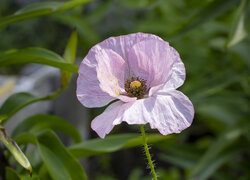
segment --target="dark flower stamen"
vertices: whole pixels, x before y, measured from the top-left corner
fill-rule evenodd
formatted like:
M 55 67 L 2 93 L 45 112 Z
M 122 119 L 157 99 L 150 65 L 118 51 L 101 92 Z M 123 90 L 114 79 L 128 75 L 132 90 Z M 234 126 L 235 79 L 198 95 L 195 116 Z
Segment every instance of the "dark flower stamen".
M 132 77 L 128 79 L 127 78 L 127 82 L 126 80 L 124 87 L 125 85 L 125 91 L 127 92 L 127 96 L 132 97 L 137 97 L 137 99 L 142 99 L 147 93 L 146 79 L 145 81 L 144 79 L 137 77 Z

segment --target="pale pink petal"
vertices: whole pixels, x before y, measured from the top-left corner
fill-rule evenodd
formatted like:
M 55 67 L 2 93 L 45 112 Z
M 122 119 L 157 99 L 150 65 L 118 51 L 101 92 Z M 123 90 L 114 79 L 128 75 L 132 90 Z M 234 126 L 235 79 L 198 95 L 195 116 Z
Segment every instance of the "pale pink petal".
M 179 133 L 183 130 L 191 125 L 193 119 L 194 113 L 193 105 L 189 99 L 183 94 L 179 91 L 175 90 L 172 90 L 167 93 L 158 94 L 148 98 L 143 99 L 130 103 L 126 103 L 126 109 L 122 115 L 114 120 L 113 124 L 120 124 L 122 120 L 130 124 L 143 124 L 150 123 L 151 128 L 159 130 L 161 134 L 165 135 L 173 133 Z
M 117 96 L 117 98 L 124 102 L 132 102 L 137 100 L 137 98 L 135 97 L 129 97 L 125 95 L 121 95 Z
M 160 40 L 146 40 L 138 43 L 134 45 L 131 49 L 129 53 L 128 60 L 130 71 L 131 76 L 138 76 L 146 80 L 147 80 L 147 84 L 151 89 L 150 95 L 151 95 L 158 90 L 163 88 L 168 90 L 175 89 L 180 86 L 184 82 L 185 76 L 185 70 L 184 65 L 181 60 L 178 54 L 167 42 Z
M 92 108 L 93 107 L 100 107 L 104 106 L 115 99 L 116 98 L 111 97 L 108 93 L 106 93 L 100 89 L 99 84 L 94 81 L 89 80 L 90 75 L 90 73 L 88 77 L 85 77 L 82 72 L 81 74 L 79 71 L 79 75 L 77 81 L 77 88 L 76 92 L 78 100 L 86 107 Z
M 98 63 L 96 59 L 96 54 L 103 49 L 110 49 L 118 54 L 127 62 L 127 56 L 128 52 L 134 44 L 147 39 L 157 39 L 162 40 L 159 37 L 151 34 L 141 33 L 135 33 L 133 34 L 126 35 L 115 37 L 111 37 L 98 44 L 91 48 L 87 55 L 83 60 L 79 68 L 79 75 L 77 81 L 77 96 L 79 100 L 84 106 L 89 107 L 101 107 L 107 104 L 115 98 L 109 97 L 110 95 L 102 90 L 99 86 L 100 82 L 97 76 L 96 68 Z M 132 101 L 134 99 L 128 99 L 128 101 Z M 127 98 L 122 98 L 125 99 Z
M 119 112 L 123 110 L 122 106 L 125 104 L 121 101 L 117 101 L 119 102 L 114 102 L 114 103 L 107 107 L 105 111 L 94 119 L 91 123 L 91 128 L 102 138 L 103 138 L 113 129 L 114 125 L 113 126 L 113 121 L 120 118 L 119 115 L 120 114 Z
M 124 75 L 127 68 L 125 62 L 120 55 L 109 49 L 103 49 L 96 53 L 95 57 L 97 61 L 97 65 L 96 69 L 97 73 L 97 77 L 99 80 L 101 89 L 105 92 L 107 92 L 109 95 L 114 97 L 119 96 L 120 93 L 124 84 Z
M 184 83 L 186 75 L 185 68 L 185 67 L 180 57 L 178 52 L 172 47 L 171 46 L 172 56 L 173 60 L 174 58 L 174 63 L 171 69 L 171 75 L 168 80 L 164 85 L 162 89 L 160 90 L 163 91 L 163 90 L 166 91 L 172 89 L 176 89 L 182 85 Z
M 140 33 L 134 33 L 127 35 L 123 35 L 115 37 L 111 37 L 103 41 L 95 46 L 91 49 L 92 52 L 96 52 L 100 50 L 101 49 L 111 49 L 117 53 L 126 61 L 128 57 L 128 53 L 133 46 L 134 45 L 139 42 L 146 40 L 154 39 L 164 41 L 159 37 L 157 36 L 152 34 L 142 33 L 138 32 Z
M 167 81 L 163 84 L 156 86 L 152 87 L 149 92 L 149 96 L 150 96 L 156 92 L 158 91 L 163 92 L 168 91 L 172 89 L 176 89 L 182 85 L 184 83 L 186 75 L 185 68 L 185 67 L 178 53 L 175 49 L 171 47 L 172 55 L 173 58 L 175 63 L 173 65 L 171 69 L 171 74 Z
M 105 92 L 106 92 L 111 96 L 115 98 L 117 98 L 125 102 L 129 102 L 134 101 L 137 99 L 121 95 L 125 93 L 124 86 L 124 76 L 128 69 L 127 65 L 121 56 L 112 50 L 110 49 L 103 49 L 98 52 L 95 57 L 98 63 L 97 66 L 96 70 L 97 72 L 97 76 L 99 80 L 101 89 Z
M 129 52 L 128 60 L 129 66 L 132 76 L 138 76 L 146 80 L 149 86 L 152 87 L 162 84 L 167 81 L 167 79 L 170 75 L 170 70 L 173 64 L 173 61 L 171 55 L 170 47 L 168 43 L 160 40 L 146 40 L 138 43 L 133 46 Z

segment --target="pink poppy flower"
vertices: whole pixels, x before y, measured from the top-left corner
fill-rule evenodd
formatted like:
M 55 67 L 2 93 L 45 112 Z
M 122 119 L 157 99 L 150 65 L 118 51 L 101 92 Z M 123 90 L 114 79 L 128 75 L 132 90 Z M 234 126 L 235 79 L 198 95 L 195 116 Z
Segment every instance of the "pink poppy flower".
M 176 89 L 182 85 L 185 79 L 185 68 L 177 51 L 166 42 L 159 37 L 151 34 L 139 33 L 132 34 L 109 38 L 91 48 L 87 55 L 83 60 L 79 69 L 79 75 L 77 81 L 77 96 L 79 101 L 86 107 L 101 107 L 116 99 L 120 100 L 113 103 L 100 115 L 95 118 L 91 124 L 92 129 L 102 138 L 111 131 L 114 126 L 124 122 L 131 124 L 144 124 L 149 123 L 152 129 L 158 129 L 161 134 L 165 135 L 173 133 L 179 133 L 183 130 L 191 125 L 194 114 L 194 109 L 190 100 L 182 93 Z

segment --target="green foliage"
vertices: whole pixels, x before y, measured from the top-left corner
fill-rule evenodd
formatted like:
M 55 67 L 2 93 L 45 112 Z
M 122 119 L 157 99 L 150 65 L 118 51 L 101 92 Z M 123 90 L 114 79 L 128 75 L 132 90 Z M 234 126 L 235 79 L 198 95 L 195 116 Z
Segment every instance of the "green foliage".
M 36 135 L 32 133 L 23 133 L 16 138 L 17 142 L 21 144 L 26 143 L 32 143 L 38 147 L 39 152 L 48 172 L 53 179 L 79 179 L 79 178 L 84 180 L 86 177 L 85 173 L 82 167 L 78 161 L 72 156 L 60 141 L 58 137 L 51 131 L 47 130 L 43 131 L 42 131 Z
M 18 174 L 18 173 L 14 171 L 14 170 L 9 167 L 6 167 L 6 174 L 5 179 L 8 180 L 20 180 L 21 179 Z
M 32 168 L 30 163 L 19 147 L 14 140 L 11 139 L 8 135 L 5 130 L 1 125 L 0 128 L 0 139 L 3 143 L 13 155 L 16 160 L 31 174 L 32 174 Z
M 140 135 L 136 134 L 125 134 L 121 135 L 114 135 L 108 136 L 104 139 L 97 139 L 91 140 L 77 144 L 74 145 L 69 148 L 70 152 L 75 156 L 79 158 L 80 157 L 87 157 L 99 154 L 114 152 L 123 149 L 139 146 L 142 144 L 142 138 Z M 148 143 L 155 143 L 166 140 L 170 141 L 173 140 L 171 136 L 162 136 L 158 134 L 149 134 L 151 135 L 147 135 L 148 141 Z
M 243 120 L 245 121 L 240 121 L 236 123 L 231 127 L 220 135 L 217 139 L 209 148 L 203 156 L 198 162 L 196 166 L 193 170 L 191 174 L 194 178 L 202 179 L 206 179 L 213 174 L 215 170 L 223 164 L 232 159 L 232 154 L 238 153 L 242 148 L 241 146 L 237 147 L 238 148 L 233 147 L 229 148 L 235 141 L 247 132 L 249 132 L 250 128 L 250 122 L 247 120 Z M 222 153 L 222 151 L 228 148 L 227 152 Z
M 197 27 L 202 24 L 210 20 L 215 18 L 220 15 L 226 11 L 231 9 L 233 7 L 238 3 L 238 0 L 216 0 L 218 1 L 214 1 L 206 6 L 205 8 L 201 9 L 199 13 L 192 18 L 185 26 L 180 29 L 182 30 L 178 30 L 178 35 L 193 29 L 193 28 Z
M 61 180 L 66 179 L 64 180 L 73 179 L 71 180 L 77 179 L 75 180 L 82 179 L 86 179 L 86 176 L 82 167 L 78 161 L 65 149 L 63 145 L 52 131 L 46 131 L 42 133 L 37 137 L 37 144 L 42 158 L 51 176 L 55 179 Z
M 55 53 L 51 51 L 42 48 L 34 47 L 30 47 L 32 48 L 27 48 L 19 50 L 10 50 L 1 54 L 0 55 L 0 67 L 9 65 L 13 64 L 26 63 L 36 63 L 41 64 L 48 65 L 60 68 L 60 69 L 72 72 L 77 72 L 78 68 L 78 67 L 70 63 L 69 63 L 64 59 Z
M 73 31 L 71 35 L 67 45 L 64 52 L 64 56 L 63 56 L 66 62 L 68 62 L 70 64 L 74 64 L 76 55 L 77 47 L 77 32 L 75 31 Z M 61 79 L 62 85 L 63 87 L 67 87 L 71 79 L 72 74 L 71 72 L 63 71 L 61 73 Z
M 71 0 L 73 1 L 65 2 L 66 3 L 60 2 L 40 2 L 35 4 L 31 4 L 31 5 L 24 8 L 18 11 L 14 14 L 0 19 L 0 26 L 5 26 L 12 23 L 20 21 L 37 17 L 47 15 L 64 11 L 68 10 L 75 7 L 86 3 L 90 1 L 91 0 Z
M 37 99 L 36 97 L 28 93 L 18 93 L 9 97 L 1 107 L 0 110 L 0 121 L 1 123 L 8 119 L 8 118 L 14 114 L 23 107 L 31 103 Z
M 232 24 L 231 32 L 228 40 L 226 44 L 226 47 L 229 47 L 234 45 L 238 43 L 242 40 L 247 36 L 247 33 L 245 27 L 246 16 L 249 4 L 249 0 L 242 0 L 240 6 L 239 6 Z
M 22 54 L 18 53 L 13 56 L 8 53 L 7 57 L 5 56 L 0 57 L 0 66 L 7 64 L 3 62 L 12 63 L 17 63 L 28 62 L 39 63 L 53 66 L 58 67 L 62 69 L 61 76 L 62 85 L 61 89 L 50 95 L 42 97 L 37 97 L 28 93 L 23 92 L 14 94 L 7 99 L 0 109 L 0 122 L 4 122 L 7 120 L 18 111 L 24 107 L 37 101 L 50 100 L 57 97 L 68 85 L 71 79 L 71 72 L 67 71 L 69 66 L 73 66 L 76 72 L 78 68 L 73 64 L 75 60 L 76 51 L 77 43 L 77 34 L 75 30 L 71 36 L 67 45 L 65 49 L 64 56 L 65 60 L 58 55 L 52 52 L 38 48 L 30 48 L 27 53 Z M 61 61 L 63 63 L 56 63 Z M 30 61 L 26 61 L 30 58 Z
M 42 97 L 38 97 L 30 94 L 28 93 L 22 92 L 11 95 L 4 103 L 1 107 L 0 110 L 0 123 L 4 123 L 6 121 L 13 115 L 18 111 L 30 104 L 34 103 L 38 101 L 49 100 L 54 98 L 58 96 L 64 89 L 63 87 L 62 89 L 61 89 L 50 95 Z
M 29 117 L 21 122 L 20 123 L 20 124 L 16 126 L 12 133 L 12 137 L 15 137 L 24 132 L 29 132 L 34 133 L 39 132 L 45 129 L 50 129 L 55 131 L 59 131 L 69 136 L 73 139 L 75 143 L 78 143 L 82 141 L 81 135 L 80 134 L 74 126 L 73 126 L 65 120 L 59 117 L 50 115 L 42 114 L 39 114 Z

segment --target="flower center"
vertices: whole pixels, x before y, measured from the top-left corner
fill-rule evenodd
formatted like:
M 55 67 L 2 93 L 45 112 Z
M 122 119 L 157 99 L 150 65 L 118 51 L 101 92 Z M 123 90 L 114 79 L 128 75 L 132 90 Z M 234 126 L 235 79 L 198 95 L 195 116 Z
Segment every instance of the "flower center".
M 125 86 L 125 91 L 127 92 L 127 96 L 132 97 L 137 97 L 137 99 L 140 99 L 144 97 L 147 93 L 146 79 L 145 81 L 144 79 L 137 77 L 132 77 L 128 79 L 127 79 L 124 86 Z
M 136 80 L 134 82 L 133 80 L 130 84 L 130 88 L 139 88 L 141 86 L 141 82 Z

